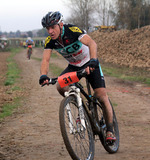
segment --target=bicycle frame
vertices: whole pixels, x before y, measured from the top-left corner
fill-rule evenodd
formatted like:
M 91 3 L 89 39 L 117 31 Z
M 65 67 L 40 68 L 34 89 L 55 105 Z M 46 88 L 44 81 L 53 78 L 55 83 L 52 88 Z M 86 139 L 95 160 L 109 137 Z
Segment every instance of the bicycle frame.
M 84 107 L 89 117 L 92 124 L 93 127 L 94 125 L 94 132 L 95 130 L 96 134 L 100 134 L 101 130 L 101 128 L 98 121 L 97 121 L 96 117 L 95 108 L 94 110 L 95 105 L 98 105 L 102 108 L 101 104 L 96 102 L 96 101 L 92 95 L 91 92 L 90 85 L 87 79 L 86 80 L 86 86 L 88 91 L 86 92 L 88 93 L 85 92 L 81 84 L 77 83 L 76 84 L 77 87 L 80 88 L 80 91 L 84 97 L 88 100 L 88 105 L 84 104 L 82 104 L 86 106 Z M 83 102 L 84 102 L 84 101 L 82 98 Z
M 62 88 L 66 86 L 69 86 L 69 91 L 65 92 L 65 97 L 67 97 L 71 95 L 73 95 L 75 96 L 77 100 L 77 104 L 79 108 L 79 111 L 81 123 L 83 127 L 82 129 L 86 129 L 86 127 L 84 117 L 84 108 L 87 113 L 90 119 L 93 129 L 94 134 L 100 135 L 99 134 L 103 131 L 102 129 L 106 127 L 104 126 L 100 126 L 100 123 L 97 118 L 97 114 L 95 110 L 95 106 L 98 105 L 102 110 L 102 105 L 95 100 L 91 93 L 90 85 L 87 78 L 86 77 L 86 72 L 68 72 L 70 73 L 67 73 L 58 77 L 59 78 L 55 78 L 52 80 L 50 80 L 49 84 L 54 84 L 55 84 L 57 80 L 58 82 Z M 70 129 L 70 133 L 74 133 L 75 132 L 73 128 L 72 121 L 71 111 L 68 105 L 67 107 L 67 111 L 69 122 Z M 85 92 L 82 85 L 79 83 L 78 83 L 80 78 L 81 78 L 84 77 L 86 78 L 86 86 L 88 90 L 88 93 Z M 81 96 L 80 93 L 86 98 L 88 102 L 88 106 L 82 102 L 84 102 L 84 101 Z M 79 73 L 79 75 L 77 74 Z M 54 79 L 54 83 L 53 82 Z

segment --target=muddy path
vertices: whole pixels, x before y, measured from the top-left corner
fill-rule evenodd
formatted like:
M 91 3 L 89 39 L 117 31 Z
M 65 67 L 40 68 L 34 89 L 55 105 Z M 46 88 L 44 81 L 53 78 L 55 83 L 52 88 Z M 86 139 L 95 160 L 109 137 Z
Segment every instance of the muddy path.
M 0 160 L 71 160 L 71 159 L 67 152 L 62 139 L 59 126 L 59 121 L 58 117 L 59 105 L 62 98 L 57 92 L 55 86 L 44 87 L 40 87 L 38 83 L 40 72 L 40 62 L 34 59 L 28 60 L 26 58 L 25 50 L 16 55 L 15 59 L 22 71 L 20 83 L 24 89 L 25 95 L 21 102 L 22 106 L 11 116 L 6 118 L 0 125 Z M 137 83 L 125 82 L 112 77 L 105 76 L 108 93 L 111 99 L 115 104 L 115 110 L 118 120 L 120 132 L 120 148 L 118 153 L 111 155 L 106 152 L 98 140 L 96 142 L 95 160 L 118 160 L 122 159 L 127 160 L 148 160 L 150 156 L 150 144 L 149 140 L 150 132 L 150 88 L 145 85 Z M 50 62 L 55 63 L 59 66 L 65 66 L 66 62 L 59 57 L 57 63 L 55 59 Z M 33 57 L 42 57 L 42 49 L 34 49 Z M 52 73 L 49 72 L 49 76 L 53 77 Z

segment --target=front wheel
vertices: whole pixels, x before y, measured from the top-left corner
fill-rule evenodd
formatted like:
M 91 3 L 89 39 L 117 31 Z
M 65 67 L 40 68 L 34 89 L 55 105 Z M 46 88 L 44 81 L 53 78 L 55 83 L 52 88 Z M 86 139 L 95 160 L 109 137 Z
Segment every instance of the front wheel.
M 70 97 L 65 97 L 62 101 L 60 105 L 59 116 L 60 123 L 60 127 L 63 139 L 66 146 L 66 148 L 73 160 L 84 160 L 88 159 L 89 160 L 93 160 L 94 158 L 94 149 L 95 151 L 94 144 L 94 139 L 92 130 L 90 122 L 88 117 L 85 111 L 84 110 L 84 115 L 85 127 L 82 126 L 79 115 L 79 109 L 76 100 L 77 99 L 73 96 L 68 96 Z
M 29 48 L 28 53 L 28 58 L 30 61 L 30 59 L 32 52 L 32 48 Z

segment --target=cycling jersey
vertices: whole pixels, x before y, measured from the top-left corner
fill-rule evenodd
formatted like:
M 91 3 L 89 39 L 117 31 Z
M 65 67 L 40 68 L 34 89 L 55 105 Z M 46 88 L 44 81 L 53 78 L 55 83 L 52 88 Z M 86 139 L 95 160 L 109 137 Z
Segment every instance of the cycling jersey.
M 49 36 L 47 37 L 45 41 L 45 45 L 44 49 L 54 49 L 62 55 L 71 65 L 80 67 L 82 66 L 90 60 L 89 47 L 85 45 L 80 42 L 80 39 L 86 34 L 85 31 L 81 30 L 81 29 L 74 25 L 68 24 L 64 24 L 61 37 L 62 38 L 62 42 L 61 44 L 58 40 L 54 40 Z
M 61 43 L 57 40 L 53 40 L 49 35 L 45 41 L 45 49 L 54 49 L 62 55 L 69 63 L 68 67 L 61 73 L 61 75 L 68 72 L 80 70 L 85 67 L 86 64 L 90 59 L 89 47 L 81 43 L 80 40 L 86 33 L 82 30 L 75 26 L 70 24 L 64 24 L 62 33 L 61 37 L 62 39 L 62 43 Z M 103 75 L 100 64 L 99 63 L 99 67 L 94 70 L 88 77 L 90 83 L 93 88 L 93 89 L 100 88 L 105 88 L 105 83 Z
M 33 42 L 35 41 L 31 40 L 26 40 L 27 47 L 28 46 L 33 45 Z

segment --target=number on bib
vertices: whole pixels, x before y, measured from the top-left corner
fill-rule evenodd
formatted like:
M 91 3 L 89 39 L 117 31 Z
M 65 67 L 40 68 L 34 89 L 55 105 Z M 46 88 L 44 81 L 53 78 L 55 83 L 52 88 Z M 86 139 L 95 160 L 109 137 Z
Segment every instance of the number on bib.
M 66 87 L 64 86 L 69 86 L 71 84 L 78 82 L 79 80 L 77 76 L 77 73 L 75 72 L 71 72 L 64 74 L 58 77 L 58 82 L 61 88 Z

